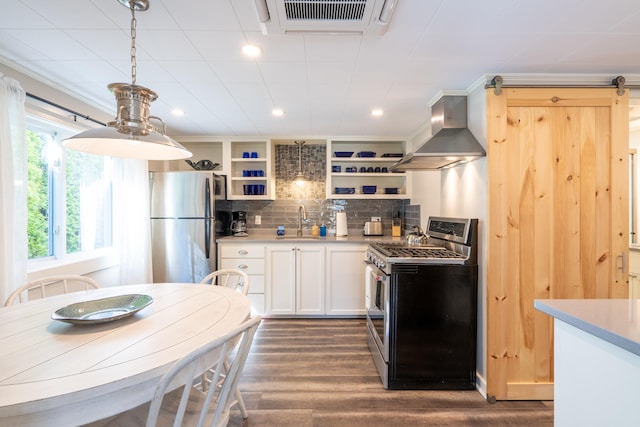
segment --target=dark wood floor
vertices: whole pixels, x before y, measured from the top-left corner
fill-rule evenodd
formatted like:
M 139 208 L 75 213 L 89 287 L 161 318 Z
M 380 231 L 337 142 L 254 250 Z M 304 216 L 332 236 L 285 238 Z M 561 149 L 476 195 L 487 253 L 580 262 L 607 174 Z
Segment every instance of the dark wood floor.
M 365 322 L 359 319 L 264 319 L 255 338 L 240 385 L 250 417 L 243 421 L 236 407 L 231 412 L 230 426 L 307 426 L 322 427 L 327 426 L 366 427 L 387 426 L 553 426 L 553 402 L 529 401 L 501 401 L 490 405 L 478 391 L 388 391 L 383 389 L 367 347 Z

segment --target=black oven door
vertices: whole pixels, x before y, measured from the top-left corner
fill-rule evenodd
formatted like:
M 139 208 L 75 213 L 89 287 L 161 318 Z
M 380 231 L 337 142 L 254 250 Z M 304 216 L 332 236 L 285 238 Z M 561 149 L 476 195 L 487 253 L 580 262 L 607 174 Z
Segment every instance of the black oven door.
M 389 276 L 380 270 L 373 264 L 367 261 L 366 263 L 366 278 L 365 301 L 367 317 L 367 323 L 370 334 L 375 342 L 377 348 L 385 363 L 389 362 Z

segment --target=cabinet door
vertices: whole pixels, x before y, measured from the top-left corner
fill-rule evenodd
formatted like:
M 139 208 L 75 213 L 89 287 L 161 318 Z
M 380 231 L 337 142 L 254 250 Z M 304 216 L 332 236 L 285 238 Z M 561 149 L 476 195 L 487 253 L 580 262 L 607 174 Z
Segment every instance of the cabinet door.
M 269 245 L 267 251 L 267 287 L 266 292 L 267 314 L 295 314 L 295 266 L 296 252 L 295 247 L 286 244 L 282 245 Z
M 297 261 L 296 277 L 297 281 L 296 292 L 296 312 L 299 314 L 312 315 L 319 315 L 324 314 L 325 252 L 325 245 L 311 244 L 306 245 L 298 245 L 296 249 Z
M 328 245 L 327 250 L 327 308 L 327 314 L 334 315 L 365 315 L 365 268 L 363 261 L 365 260 L 367 245 L 341 245 Z

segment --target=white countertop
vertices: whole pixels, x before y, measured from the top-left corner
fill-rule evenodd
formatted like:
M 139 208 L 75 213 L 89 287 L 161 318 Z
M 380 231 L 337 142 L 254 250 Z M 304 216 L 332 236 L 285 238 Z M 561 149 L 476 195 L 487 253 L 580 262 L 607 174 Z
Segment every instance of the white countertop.
M 534 300 L 534 308 L 566 323 L 637 355 L 640 355 L 640 299 L 551 299 L 547 300 Z
M 367 244 L 375 242 L 393 242 L 402 243 L 406 242 L 406 236 L 396 237 L 391 237 L 390 235 L 376 236 L 363 236 L 362 229 L 358 229 L 348 230 L 348 236 L 340 237 L 333 235 L 329 235 L 325 237 L 314 237 L 310 235 L 311 231 L 305 229 L 302 237 L 297 237 L 295 228 L 291 229 L 287 229 L 284 238 L 277 236 L 276 229 L 249 229 L 247 237 L 236 237 L 232 236 L 218 237 L 215 241 L 227 243 L 233 242 L 262 243 L 283 243 L 294 242 L 299 243 L 303 242 L 308 243 L 363 243 Z

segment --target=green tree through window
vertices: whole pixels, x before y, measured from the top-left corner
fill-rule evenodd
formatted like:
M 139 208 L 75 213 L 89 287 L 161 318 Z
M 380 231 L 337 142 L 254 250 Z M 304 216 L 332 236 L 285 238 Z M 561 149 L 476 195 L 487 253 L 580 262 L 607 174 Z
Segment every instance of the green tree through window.
M 40 135 L 32 131 L 27 131 L 28 165 L 28 191 L 27 196 L 28 218 L 27 226 L 28 238 L 28 255 L 30 259 L 35 258 L 44 257 L 52 255 L 49 240 L 49 211 L 48 207 L 49 187 L 49 171 L 47 160 L 44 155 L 44 150 L 46 142 Z
M 109 157 L 88 154 L 71 150 L 63 150 L 57 131 L 43 131 L 43 123 L 39 123 L 27 132 L 28 156 L 28 249 L 29 259 L 52 257 L 59 259 L 66 255 L 109 247 L 112 245 L 112 198 L 111 161 Z

